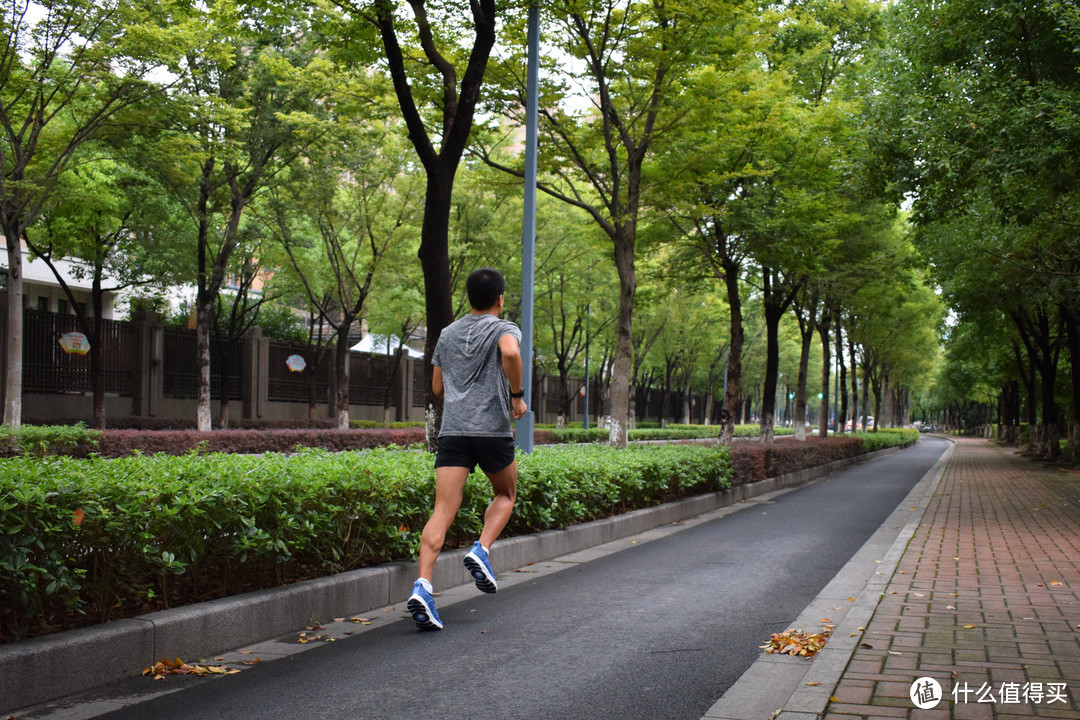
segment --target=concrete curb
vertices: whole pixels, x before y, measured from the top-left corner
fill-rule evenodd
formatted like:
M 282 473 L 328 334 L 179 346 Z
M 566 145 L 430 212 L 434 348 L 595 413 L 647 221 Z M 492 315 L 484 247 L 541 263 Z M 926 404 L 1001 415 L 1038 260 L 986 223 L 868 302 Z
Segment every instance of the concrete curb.
M 862 636 L 897 568 L 898 564 L 918 526 L 947 466 L 955 443 L 952 443 L 880 527 L 790 626 L 810 631 L 820 631 L 823 618 L 832 619 L 835 626 L 825 647 L 811 660 L 783 655 L 762 654 L 754 663 L 703 716 L 701 720 L 820 720 Z
M 22 641 L 0 645 L 0 714 L 100 687 L 137 674 L 161 659 L 179 657 L 189 661 L 275 638 L 305 626 L 386 606 L 409 596 L 416 573 L 416 564 L 409 562 L 366 568 L 277 588 L 263 590 Z M 559 557 L 638 534 L 778 490 L 794 487 L 841 468 L 900 450 L 889 448 L 765 480 L 566 528 L 500 540 L 492 558 L 495 571 L 500 572 Z M 467 548 L 441 553 L 433 580 L 437 588 L 449 588 L 472 583 L 461 563 Z

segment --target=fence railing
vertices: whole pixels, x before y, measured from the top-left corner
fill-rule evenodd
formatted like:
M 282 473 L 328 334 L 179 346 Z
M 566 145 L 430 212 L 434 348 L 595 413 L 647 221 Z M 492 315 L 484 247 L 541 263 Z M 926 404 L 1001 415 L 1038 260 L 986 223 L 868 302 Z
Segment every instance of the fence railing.
M 324 402 L 328 394 L 330 364 L 332 359 L 327 351 L 316 363 L 316 353 L 310 349 L 271 339 L 268 344 L 268 399 L 272 401 L 285 402 L 309 403 L 313 396 L 316 402 Z M 305 360 L 305 368 L 300 371 L 291 370 L 287 361 L 292 355 L 298 355 Z
M 149 319 L 126 321 L 103 320 L 100 343 L 107 396 L 131 399 L 117 408 L 124 415 L 187 418 L 194 415 L 193 403 L 197 395 L 197 354 L 195 330 L 164 326 Z M 257 330 L 230 348 L 218 336 L 211 339 L 211 398 L 220 400 L 222 363 L 229 369 L 229 401 L 242 401 L 243 418 L 271 420 L 299 419 L 309 415 L 296 406 L 314 403 L 325 408 L 322 417 L 332 417 L 333 347 L 318 358 L 310 347 L 263 338 Z M 64 333 L 78 330 L 75 316 L 28 309 L 24 313 L 24 391 L 31 406 L 24 411 L 29 416 L 71 419 L 72 414 L 90 416 L 90 404 L 73 396 L 57 404 L 48 395 L 80 396 L 93 393 L 89 355 L 67 354 L 58 341 Z M 350 353 L 349 396 L 355 417 L 380 418 L 388 396 L 396 419 L 422 420 L 427 397 L 424 360 L 354 352 Z M 634 395 L 639 421 L 664 416 L 673 420 L 684 416 L 682 393 L 671 393 L 664 404 L 660 390 L 636 389 Z M 540 372 L 534 377 L 532 407 L 539 422 L 553 422 L 560 411 L 561 382 Z M 579 420 L 585 409 L 580 380 L 569 381 L 572 394 L 570 421 Z M 692 405 L 692 422 L 704 421 L 704 399 L 696 395 Z M 597 383 L 593 383 L 589 409 L 592 416 L 601 413 L 602 401 L 597 396 Z M 290 370 L 289 356 L 298 355 L 306 361 L 303 371 Z
M 89 356 L 66 352 L 58 342 L 64 333 L 80 331 L 76 317 L 28 308 L 24 313 L 23 326 L 23 391 L 27 393 L 79 393 L 92 392 L 91 361 Z M 104 319 L 99 321 L 103 353 L 105 392 L 124 397 L 131 396 L 137 358 L 135 332 L 129 323 Z

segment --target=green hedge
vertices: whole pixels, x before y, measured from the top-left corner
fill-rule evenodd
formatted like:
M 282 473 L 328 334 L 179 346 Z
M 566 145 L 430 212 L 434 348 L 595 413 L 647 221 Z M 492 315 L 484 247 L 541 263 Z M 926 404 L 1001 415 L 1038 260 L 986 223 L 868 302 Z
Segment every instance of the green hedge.
M 848 433 L 848 435 L 860 438 L 863 442 L 863 452 L 870 452 L 890 447 L 911 445 L 919 440 L 920 434 L 917 429 L 905 428 L 883 428 L 875 432 Z
M 217 429 L 212 431 L 111 429 L 104 431 L 88 429 L 81 424 L 50 426 L 24 425 L 16 431 L 0 428 L 0 457 L 23 455 L 40 457 L 50 455 L 122 457 L 139 452 L 146 454 L 162 452 L 177 455 L 195 450 L 201 453 L 254 453 L 291 452 L 297 447 L 320 448 L 339 451 L 368 449 L 378 447 L 418 445 L 425 442 L 424 424 L 416 422 L 396 422 L 387 427 L 375 421 L 353 420 L 349 431 L 325 428 Z M 631 441 L 644 441 L 715 438 L 719 429 L 715 426 L 693 425 L 672 425 L 662 429 L 654 424 L 629 431 Z M 608 429 L 571 427 L 555 430 L 553 426 L 538 426 L 535 436 L 536 444 L 606 443 L 609 437 Z M 759 425 L 740 425 L 735 427 L 734 437 L 757 437 L 760 430 Z M 776 436 L 794 433 L 790 428 L 775 428 Z
M 42 456 L 54 454 L 84 454 L 97 448 L 102 436 L 101 431 L 88 429 L 81 423 L 70 425 L 58 425 L 46 426 L 24 425 L 14 430 L 0 425 L 0 455 L 8 456 L 13 455 Z
M 82 612 L 91 623 L 412 556 L 433 501 L 433 457 L 427 453 L 377 450 L 331 454 L 317 449 L 293 455 L 136 455 L 119 459 L 11 458 L 0 462 L 0 639 L 7 640 L 71 625 L 71 616 Z M 626 451 L 600 446 L 542 448 L 519 459 L 519 500 L 509 532 L 516 533 L 560 527 L 692 493 L 729 487 L 730 470 L 727 449 L 690 446 L 632 448 Z M 468 481 L 462 511 L 450 533 L 451 544 L 475 538 L 491 493 L 486 479 L 477 473 Z

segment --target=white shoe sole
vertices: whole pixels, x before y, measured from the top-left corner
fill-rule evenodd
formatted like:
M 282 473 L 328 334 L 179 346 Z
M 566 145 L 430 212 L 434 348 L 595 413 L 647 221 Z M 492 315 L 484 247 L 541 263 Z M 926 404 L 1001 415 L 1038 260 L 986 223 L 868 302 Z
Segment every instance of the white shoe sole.
M 438 618 L 434 611 L 421 596 L 414 594 L 407 600 L 407 608 L 419 630 L 442 630 L 443 624 Z
M 491 594 L 497 591 L 497 582 L 495 578 L 488 570 L 484 563 L 476 556 L 471 552 L 465 556 L 463 562 L 465 566 L 469 571 L 475 582 L 477 588 L 483 592 Z

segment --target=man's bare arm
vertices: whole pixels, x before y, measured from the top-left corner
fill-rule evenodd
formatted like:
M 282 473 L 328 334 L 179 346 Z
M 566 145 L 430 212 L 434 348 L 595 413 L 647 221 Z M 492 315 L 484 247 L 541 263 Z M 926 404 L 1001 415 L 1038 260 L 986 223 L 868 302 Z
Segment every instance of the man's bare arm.
M 523 363 L 518 340 L 513 335 L 503 335 L 499 340 L 498 344 L 502 359 L 502 365 L 512 393 L 520 392 L 523 388 Z M 512 411 L 515 419 L 519 419 L 527 412 L 527 407 L 523 398 L 512 398 Z
M 444 393 L 444 388 L 442 372 L 440 366 L 434 366 L 432 378 L 432 389 L 435 396 L 442 397 Z

